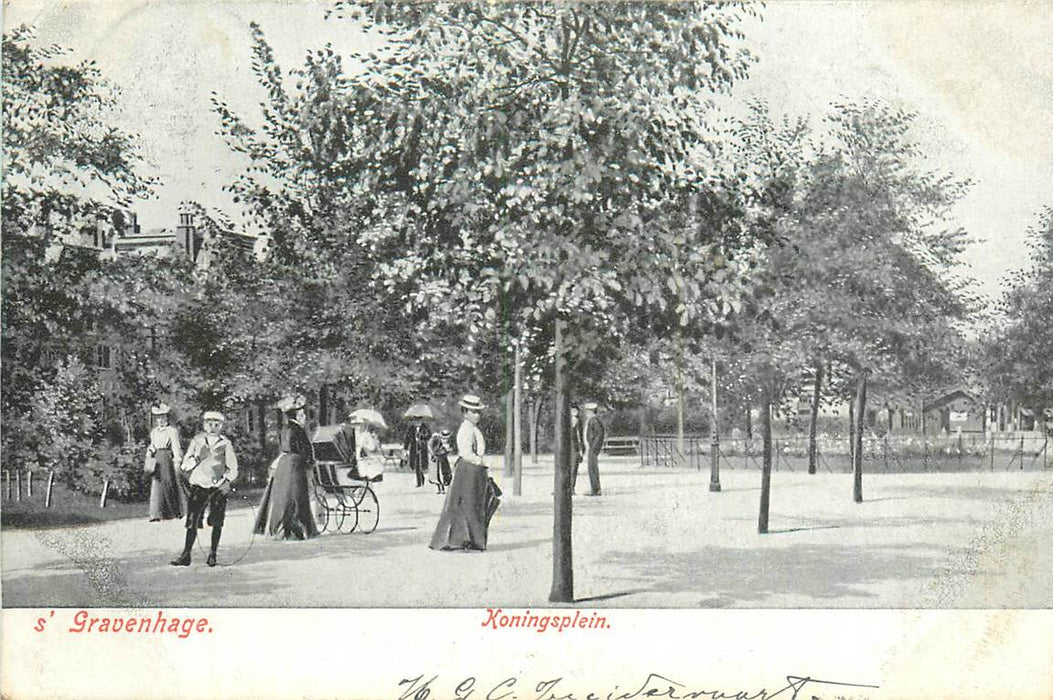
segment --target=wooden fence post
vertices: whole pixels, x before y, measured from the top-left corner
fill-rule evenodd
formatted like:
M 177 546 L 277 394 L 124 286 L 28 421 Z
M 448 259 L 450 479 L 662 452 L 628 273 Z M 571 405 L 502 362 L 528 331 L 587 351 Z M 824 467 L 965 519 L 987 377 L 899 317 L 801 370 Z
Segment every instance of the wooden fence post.
M 9 470 L 4 470 L 4 476 L 6 483 L 6 498 L 10 500 L 12 497 L 11 476 Z
M 32 485 L 32 477 L 33 473 L 30 468 L 27 472 L 27 497 L 32 498 L 33 494 Z
M 21 502 L 22 498 L 22 487 L 21 472 L 16 470 L 15 474 L 16 484 L 16 500 Z
M 51 507 L 54 481 L 54 470 L 50 470 L 47 482 L 45 504 L 46 509 Z
M 108 491 L 110 482 L 109 479 L 105 479 L 99 505 L 100 508 L 105 508 L 107 503 Z

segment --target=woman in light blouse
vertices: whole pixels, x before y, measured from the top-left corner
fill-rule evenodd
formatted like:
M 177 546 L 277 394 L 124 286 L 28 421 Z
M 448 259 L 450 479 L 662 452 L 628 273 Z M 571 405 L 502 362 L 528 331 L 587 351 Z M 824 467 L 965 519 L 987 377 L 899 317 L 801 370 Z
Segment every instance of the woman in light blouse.
M 465 395 L 459 404 L 462 409 L 464 419 L 458 430 L 456 440 L 458 452 L 452 482 L 447 492 L 443 510 L 429 546 L 437 550 L 485 550 L 487 545 L 488 527 L 491 518 L 499 502 L 500 491 L 489 477 L 484 457 L 486 450 L 485 438 L 477 426 L 482 411 L 485 407 L 477 396 Z
M 152 475 L 151 482 L 149 508 L 149 518 L 151 522 L 182 518 L 185 510 L 186 493 L 182 482 L 177 474 L 175 465 L 180 464 L 182 459 L 179 431 L 175 426 L 169 425 L 170 406 L 162 403 L 150 409 L 156 424 L 150 434 L 150 439 L 146 454 L 144 470 Z

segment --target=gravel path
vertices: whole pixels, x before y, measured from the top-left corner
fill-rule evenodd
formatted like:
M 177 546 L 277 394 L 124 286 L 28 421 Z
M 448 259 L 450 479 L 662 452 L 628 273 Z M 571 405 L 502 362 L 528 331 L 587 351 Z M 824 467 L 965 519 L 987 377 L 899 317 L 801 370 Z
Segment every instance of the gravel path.
M 863 505 L 852 503 L 850 474 L 774 473 L 769 535 L 756 534 L 760 476 L 756 471 L 723 471 L 721 494 L 708 492 L 708 473 L 641 469 L 635 460 L 611 460 L 602 465 L 603 497 L 574 497 L 575 592 L 579 604 L 590 607 L 1011 608 L 1053 606 L 1053 471 L 866 475 Z M 219 561 L 226 566 L 207 568 L 200 548 L 192 566 L 181 570 L 167 565 L 182 545 L 180 522 L 149 523 L 144 519 L 47 530 L 4 530 L 2 538 L 2 590 L 4 607 L 415 607 L 546 606 L 551 577 L 551 464 L 525 470 L 523 497 L 511 498 L 511 486 L 491 527 L 489 552 L 440 554 L 426 548 L 443 502 L 429 487 L 414 489 L 411 474 L 389 473 L 377 488 L 382 510 L 379 528 L 371 536 L 330 534 L 306 542 L 276 542 L 250 536 L 253 510 L 246 505 L 229 511 Z

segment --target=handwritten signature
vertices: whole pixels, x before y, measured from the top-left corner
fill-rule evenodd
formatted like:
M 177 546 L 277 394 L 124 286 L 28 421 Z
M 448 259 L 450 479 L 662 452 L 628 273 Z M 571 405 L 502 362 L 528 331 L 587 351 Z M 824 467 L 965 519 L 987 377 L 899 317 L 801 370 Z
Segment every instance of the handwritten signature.
M 437 674 L 426 679 L 425 674 L 400 680 L 398 686 L 402 693 L 397 700 L 468 700 L 472 698 L 476 700 L 633 700 L 637 698 L 666 698 L 670 700 L 770 700 L 776 698 L 789 700 L 821 700 L 811 692 L 818 692 L 818 686 L 836 686 L 844 688 L 875 689 L 879 686 L 792 675 L 785 676 L 786 685 L 776 690 L 689 690 L 684 684 L 656 673 L 650 673 L 642 683 L 630 690 L 619 690 L 618 685 L 610 692 L 589 692 L 583 695 L 567 691 L 568 684 L 562 676 L 541 681 L 531 688 L 514 676 L 508 677 L 493 685 L 481 682 L 476 677 L 468 676 L 455 685 L 450 696 L 440 694 Z M 811 688 L 807 694 L 801 694 L 807 686 Z

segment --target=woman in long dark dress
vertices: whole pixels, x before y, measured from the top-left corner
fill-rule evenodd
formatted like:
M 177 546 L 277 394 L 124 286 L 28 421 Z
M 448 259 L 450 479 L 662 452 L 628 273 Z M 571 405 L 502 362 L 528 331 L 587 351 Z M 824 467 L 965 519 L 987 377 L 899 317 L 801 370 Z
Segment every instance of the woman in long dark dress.
M 280 453 L 273 467 L 273 472 L 260 505 L 254 525 L 254 533 L 265 534 L 275 539 L 310 539 L 319 534 L 311 506 L 308 472 L 312 464 L 311 445 L 303 424 L 306 420 L 303 396 L 282 402 L 282 406 L 287 420 L 279 435 L 279 445 Z
M 453 478 L 446 495 L 443 510 L 429 546 L 437 550 L 485 550 L 487 545 L 488 526 L 499 502 L 500 491 L 489 477 L 484 458 L 486 448 L 484 436 L 476 425 L 484 407 L 477 396 L 465 395 L 460 403 L 464 419 L 457 433 L 458 457 L 455 464 Z
M 163 403 L 151 408 L 156 424 L 151 433 L 145 461 L 145 471 L 152 476 L 151 481 L 149 509 L 149 518 L 151 522 L 183 518 L 186 502 L 186 491 L 174 465 L 181 464 L 182 456 L 179 432 L 174 426 L 169 425 L 169 406 Z

